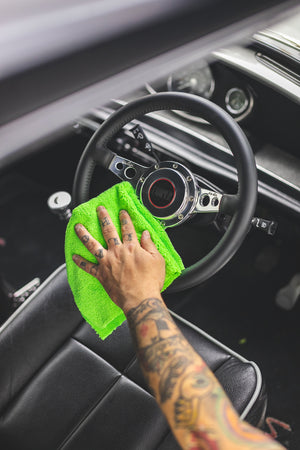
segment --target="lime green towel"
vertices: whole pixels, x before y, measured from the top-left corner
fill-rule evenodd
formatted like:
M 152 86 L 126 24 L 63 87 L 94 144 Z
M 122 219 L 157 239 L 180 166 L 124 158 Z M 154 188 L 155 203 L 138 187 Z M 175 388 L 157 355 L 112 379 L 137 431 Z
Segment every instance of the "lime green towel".
M 103 340 L 126 319 L 122 310 L 113 302 L 97 279 L 76 266 L 72 259 L 72 254 L 78 254 L 90 261 L 97 263 L 96 259 L 86 248 L 76 235 L 74 227 L 77 223 L 83 224 L 91 234 L 95 238 L 107 249 L 107 246 L 102 235 L 96 209 L 100 205 L 105 206 L 121 238 L 119 215 L 121 209 L 128 211 L 134 224 L 139 241 L 143 231 L 148 230 L 159 251 L 165 259 L 166 267 L 166 276 L 163 290 L 167 288 L 180 274 L 184 267 L 180 257 L 175 250 L 165 231 L 161 225 L 139 201 L 131 184 L 127 182 L 123 182 L 114 186 L 96 197 L 74 209 L 66 230 L 65 247 L 66 264 L 68 280 L 74 296 L 75 301 L 83 317 Z

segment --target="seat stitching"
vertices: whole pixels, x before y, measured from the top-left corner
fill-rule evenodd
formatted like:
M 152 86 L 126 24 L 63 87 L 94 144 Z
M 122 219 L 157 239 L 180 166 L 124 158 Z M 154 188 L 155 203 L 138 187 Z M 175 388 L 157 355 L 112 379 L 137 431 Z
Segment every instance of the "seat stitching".
M 68 442 L 79 429 L 88 418 L 104 399 L 111 391 L 121 380 L 123 378 L 124 378 L 131 383 L 134 384 L 135 387 L 140 390 L 145 394 L 152 398 L 154 398 L 151 394 L 136 383 L 128 378 L 123 373 L 119 372 L 120 376 L 116 379 L 114 383 L 112 383 L 104 393 L 100 396 L 96 403 L 94 403 L 92 407 L 88 410 L 77 424 L 73 427 L 72 431 L 70 431 L 67 437 L 65 437 L 62 443 L 58 448 L 58 450 L 61 450 Z
M 78 422 L 63 440 L 63 441 L 58 448 L 58 450 L 62 449 L 72 437 L 80 427 L 84 421 L 85 421 L 101 402 L 109 393 L 121 379 L 122 375 L 120 372 L 119 375 L 107 388 L 104 393 L 102 393 L 95 403 L 90 407 Z
M 86 348 L 94 354 L 101 359 L 105 361 L 112 367 L 127 378 L 128 378 L 125 374 L 125 372 L 132 366 L 136 359 L 136 356 L 133 356 L 127 364 L 123 370 L 119 370 L 119 369 L 109 362 L 107 361 L 101 356 L 87 345 L 76 338 L 77 337 L 71 336 L 70 339 L 72 339 L 79 343 L 81 345 Z
M 0 413 L 0 417 L 4 417 L 7 412 L 12 405 L 16 400 L 19 396 L 20 397 L 27 387 L 27 386 L 33 382 L 33 381 L 50 361 L 52 360 L 61 348 L 63 348 L 72 337 L 69 334 L 66 338 L 61 341 L 55 349 L 51 352 L 46 360 L 42 362 L 42 363 L 36 370 L 20 388 L 9 401 L 5 405 Z M 77 324 L 72 332 L 73 333 L 74 333 L 76 329 L 80 326 L 83 321 L 83 319 L 80 324 Z

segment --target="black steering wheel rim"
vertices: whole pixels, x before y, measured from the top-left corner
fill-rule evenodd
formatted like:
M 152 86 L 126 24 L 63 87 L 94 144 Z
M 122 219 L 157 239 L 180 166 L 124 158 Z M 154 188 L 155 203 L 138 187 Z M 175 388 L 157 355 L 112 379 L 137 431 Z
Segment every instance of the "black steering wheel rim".
M 148 113 L 161 110 L 182 110 L 201 117 L 209 122 L 219 130 L 227 142 L 235 158 L 238 178 L 237 207 L 227 230 L 218 243 L 204 258 L 184 270 L 179 278 L 168 288 L 168 292 L 182 291 L 202 283 L 218 272 L 234 255 L 242 243 L 247 234 L 255 210 L 257 197 L 257 172 L 253 153 L 249 143 L 244 133 L 232 117 L 216 104 L 197 96 L 189 94 L 168 92 L 150 95 L 135 100 L 122 107 L 110 116 L 99 128 L 94 134 L 88 143 L 79 162 L 75 176 L 73 188 L 73 201 L 75 206 L 89 199 L 89 190 L 92 177 L 96 164 L 98 164 L 107 169 L 114 155 L 111 151 L 107 149 L 107 145 L 113 136 L 125 125 L 129 122 Z

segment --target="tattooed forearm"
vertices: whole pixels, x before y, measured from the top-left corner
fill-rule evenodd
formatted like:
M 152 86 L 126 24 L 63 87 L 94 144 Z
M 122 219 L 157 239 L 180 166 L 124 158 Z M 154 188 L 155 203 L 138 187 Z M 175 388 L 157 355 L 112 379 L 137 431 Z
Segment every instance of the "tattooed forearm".
M 150 298 L 145 300 L 137 307 L 132 309 L 128 312 L 127 317 L 128 322 L 134 326 L 136 326 L 143 322 L 145 322 L 148 320 L 153 320 L 158 323 L 161 328 L 168 327 L 168 322 L 174 323 L 170 315 L 166 309 L 162 306 L 162 302 L 158 299 L 154 298 Z
M 197 425 L 198 416 L 200 413 L 201 400 L 205 397 L 211 394 L 214 386 L 211 379 L 208 374 L 206 369 L 202 367 L 197 371 L 193 371 L 181 378 L 179 389 L 179 396 L 175 403 L 175 423 L 177 427 L 182 427 L 193 428 Z
M 161 299 L 157 298 L 148 298 L 141 302 L 137 307 L 130 309 L 127 313 L 128 324 L 137 349 L 138 357 L 144 374 L 162 409 L 166 416 L 177 439 L 184 449 L 231 450 L 253 449 L 280 450 L 282 447 L 260 432 L 240 420 L 220 385 L 201 357 L 197 354 L 186 340 L 177 327 Z
M 146 375 L 150 372 L 159 374 L 161 376 L 158 388 L 158 394 L 161 402 L 163 403 L 170 399 L 177 382 L 179 378 L 184 372 L 193 359 L 191 350 L 186 340 L 177 328 L 169 313 L 159 299 L 151 298 L 142 302 L 138 307 L 131 310 L 128 314 L 128 323 L 138 351 L 138 356 L 142 367 Z M 144 342 L 147 342 L 147 336 L 150 341 L 148 345 L 140 345 L 140 336 Z M 152 324 L 152 330 L 149 329 Z
M 192 361 L 192 359 L 187 357 L 183 355 L 179 355 L 179 356 L 172 359 L 170 363 L 162 374 L 159 384 L 159 388 L 160 400 L 163 403 L 172 397 L 172 395 L 178 379 L 185 371 L 188 366 Z
M 146 371 L 157 372 L 158 374 L 162 373 L 165 363 L 178 356 L 182 351 L 178 346 L 184 339 L 182 335 L 176 335 L 168 338 L 163 339 L 155 340 L 149 345 L 145 347 L 138 349 L 138 355 L 141 363 L 143 367 Z

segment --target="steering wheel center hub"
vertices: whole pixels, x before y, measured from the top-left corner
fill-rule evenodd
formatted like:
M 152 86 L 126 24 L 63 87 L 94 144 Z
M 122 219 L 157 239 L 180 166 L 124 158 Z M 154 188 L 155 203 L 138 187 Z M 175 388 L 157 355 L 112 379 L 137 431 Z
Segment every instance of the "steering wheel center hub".
M 173 202 L 176 196 L 176 189 L 172 181 L 167 178 L 159 178 L 153 182 L 149 189 L 148 193 L 148 197 L 150 202 L 154 207 L 159 208 L 166 208 L 170 206 Z
M 137 195 L 146 208 L 157 218 L 163 221 L 169 227 L 175 226 L 185 221 L 194 207 L 196 200 L 197 186 L 196 181 L 192 173 L 184 166 L 176 162 L 168 161 L 153 166 L 138 180 L 136 188 Z

